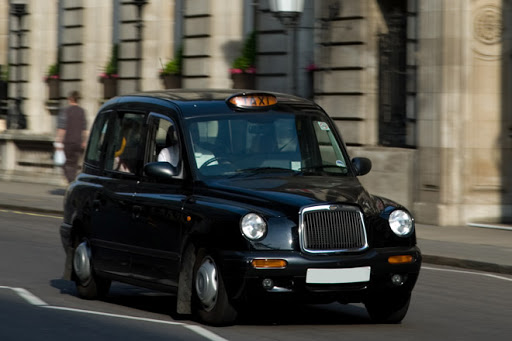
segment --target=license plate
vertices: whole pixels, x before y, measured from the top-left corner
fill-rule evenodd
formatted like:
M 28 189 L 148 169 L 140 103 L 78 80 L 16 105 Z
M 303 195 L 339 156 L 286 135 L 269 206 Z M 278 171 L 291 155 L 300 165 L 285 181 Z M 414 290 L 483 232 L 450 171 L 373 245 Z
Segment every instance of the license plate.
M 367 267 L 347 268 L 323 269 L 308 269 L 306 276 L 306 283 L 315 284 L 334 284 L 351 283 L 368 282 L 370 279 L 371 266 L 365 266 Z

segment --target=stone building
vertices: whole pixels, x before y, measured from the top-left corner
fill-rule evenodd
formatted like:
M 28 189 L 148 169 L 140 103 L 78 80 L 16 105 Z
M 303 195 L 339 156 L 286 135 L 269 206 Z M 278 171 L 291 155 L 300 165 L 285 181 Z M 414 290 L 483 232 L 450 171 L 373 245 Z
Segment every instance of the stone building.
M 8 65 L 8 93 L 0 115 L 0 179 L 35 181 L 57 181 L 60 170 L 53 168 L 51 158 L 56 115 L 70 90 L 79 89 L 90 122 L 105 99 L 105 83 L 98 78 L 116 54 L 117 94 L 164 88 L 160 73 L 165 64 L 182 50 L 181 86 L 189 88 L 229 88 L 234 86 L 229 69 L 253 31 L 256 35 L 256 88 L 295 93 L 312 99 L 324 107 L 337 124 L 352 155 L 367 156 L 373 160 L 373 171 L 360 179 L 371 192 L 392 198 L 411 208 L 418 222 L 441 225 L 454 225 L 503 221 L 512 218 L 512 117 L 510 92 L 512 77 L 512 33 L 505 23 L 512 22 L 512 0 L 304 0 L 304 9 L 296 25 L 287 25 L 269 10 L 269 0 L 148 0 L 144 1 L 114 0 L 0 0 L 0 63 L 5 71 Z M 50 66 L 59 65 L 57 95 L 49 93 L 49 83 L 44 80 Z M 25 11 L 17 14 L 13 11 L 14 4 L 25 4 Z

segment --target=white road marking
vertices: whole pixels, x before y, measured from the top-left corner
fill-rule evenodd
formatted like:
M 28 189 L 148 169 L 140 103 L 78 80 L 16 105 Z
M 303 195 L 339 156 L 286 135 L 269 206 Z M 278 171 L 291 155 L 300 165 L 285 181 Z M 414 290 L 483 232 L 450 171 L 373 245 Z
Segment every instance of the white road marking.
M 168 321 L 148 318 L 117 314 L 86 310 L 71 308 L 47 305 L 48 304 L 34 295 L 24 288 L 15 288 L 7 286 L 0 286 L 0 289 L 8 289 L 13 291 L 32 305 L 48 309 L 58 310 L 95 315 L 133 320 L 145 322 L 163 324 L 183 327 L 203 337 L 208 340 L 215 341 L 228 341 L 228 340 L 198 325 L 191 325 L 179 322 Z
M 179 322 L 167 321 L 148 318 L 144 318 L 140 317 L 109 313 L 72 308 L 55 306 L 44 306 L 44 308 L 56 310 L 67 311 L 87 314 L 94 315 L 98 315 L 108 317 L 122 318 L 124 319 L 155 323 L 172 325 L 183 326 L 184 324 Z
M 29 303 L 36 306 L 48 306 L 48 304 L 31 293 L 27 290 L 22 288 L 10 288 L 14 291 L 20 296 L 26 300 Z
M 208 330 L 197 325 L 184 325 L 184 327 L 204 337 L 209 340 L 216 341 L 227 341 L 227 339 L 221 337 Z
M 0 209 L 0 212 L 7 213 L 11 213 L 16 214 L 33 216 L 40 217 L 51 218 L 58 219 L 62 219 L 62 217 L 60 216 L 56 216 L 52 215 L 35 213 L 25 212 L 21 211 L 13 210 Z
M 512 231 L 512 227 L 510 225 L 496 224 L 484 224 L 474 223 L 470 223 L 467 225 L 471 227 L 486 228 L 492 229 L 505 230 Z
M 440 271 L 458 273 L 474 275 L 493 278 L 502 280 L 507 281 L 511 281 L 512 283 L 512 278 L 486 273 L 475 272 L 469 271 L 459 270 L 440 268 L 436 268 L 424 266 L 420 267 L 423 269 L 435 271 Z

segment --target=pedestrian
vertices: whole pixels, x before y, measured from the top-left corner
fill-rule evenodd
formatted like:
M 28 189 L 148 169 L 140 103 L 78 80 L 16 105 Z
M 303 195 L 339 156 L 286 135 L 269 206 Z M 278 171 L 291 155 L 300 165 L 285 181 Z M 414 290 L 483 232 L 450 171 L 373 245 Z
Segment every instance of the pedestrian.
M 64 174 L 68 182 L 71 183 L 75 178 L 78 172 L 79 167 L 78 165 L 86 145 L 87 135 L 87 125 L 85 112 L 83 108 L 79 106 L 78 102 L 80 97 L 78 91 L 70 91 L 68 98 L 68 106 L 59 113 L 57 128 L 56 145 L 63 147 L 66 159 L 63 168 Z

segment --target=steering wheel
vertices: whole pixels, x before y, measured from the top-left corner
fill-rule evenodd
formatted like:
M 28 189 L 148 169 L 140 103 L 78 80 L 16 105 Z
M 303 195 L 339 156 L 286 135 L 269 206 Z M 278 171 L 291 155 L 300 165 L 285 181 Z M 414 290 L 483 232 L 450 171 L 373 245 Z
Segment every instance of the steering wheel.
M 222 164 L 227 164 L 232 165 L 232 162 L 226 158 L 221 156 L 216 156 L 211 158 L 206 161 L 201 165 L 200 169 L 207 167 L 213 163 L 213 162 L 217 161 L 219 165 Z

